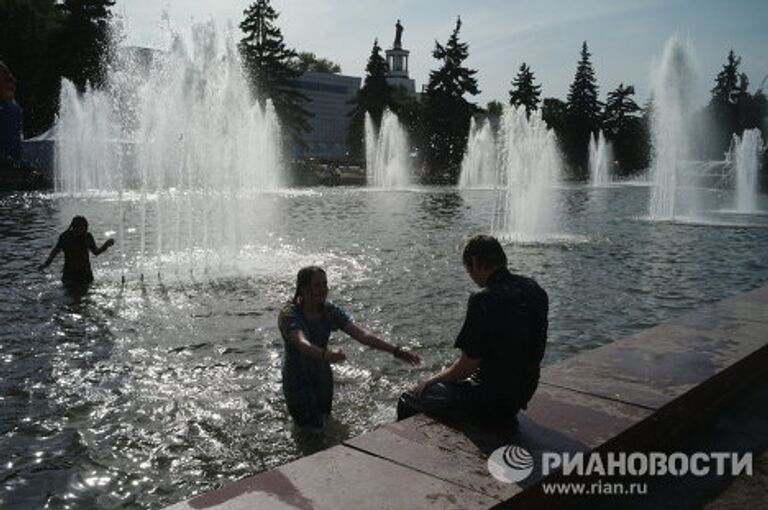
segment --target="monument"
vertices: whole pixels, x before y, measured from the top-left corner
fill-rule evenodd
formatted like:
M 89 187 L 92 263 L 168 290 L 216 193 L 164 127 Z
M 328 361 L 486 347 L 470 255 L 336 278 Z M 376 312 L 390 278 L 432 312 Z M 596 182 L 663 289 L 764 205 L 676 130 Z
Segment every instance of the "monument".
M 397 87 L 404 89 L 409 98 L 416 96 L 415 81 L 409 78 L 408 61 L 409 51 L 402 47 L 402 36 L 404 28 L 398 18 L 395 28 L 395 37 L 392 48 L 386 50 L 386 57 L 389 69 L 387 76 L 387 81 L 390 86 Z

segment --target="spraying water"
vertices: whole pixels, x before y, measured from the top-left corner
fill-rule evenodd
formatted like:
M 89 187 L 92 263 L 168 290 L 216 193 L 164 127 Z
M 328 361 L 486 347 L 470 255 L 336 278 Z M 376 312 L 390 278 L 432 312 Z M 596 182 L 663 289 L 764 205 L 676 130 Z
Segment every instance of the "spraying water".
M 470 128 L 466 150 L 462 161 L 459 182 L 459 188 L 472 188 L 493 187 L 497 182 L 497 155 L 495 138 L 489 122 L 481 120 L 478 124 L 473 117 L 470 122 Z
M 556 233 L 559 226 L 557 219 L 555 198 L 553 189 L 560 179 L 562 164 L 554 132 L 548 129 L 538 110 L 528 117 L 524 108 L 507 106 L 504 111 L 501 124 L 499 164 L 501 192 L 498 197 L 492 230 L 499 237 L 523 242 L 540 241 Z
M 764 150 L 763 141 L 759 129 L 750 129 L 744 131 L 741 137 L 734 133 L 731 146 L 727 159 L 733 168 L 735 183 L 735 209 L 741 213 L 752 213 L 758 211 L 758 191 L 759 187 L 758 176 L 760 168 L 761 156 Z
M 382 118 L 380 128 L 377 130 L 369 114 L 365 114 L 366 166 L 366 173 L 368 187 L 394 189 L 403 189 L 411 184 L 411 171 L 409 159 L 409 146 L 406 132 L 396 114 L 385 108 Z
M 251 96 L 233 42 L 227 41 L 224 55 L 220 55 L 218 35 L 212 22 L 194 26 L 191 46 L 176 34 L 167 53 L 157 54 L 146 73 L 136 70 L 136 63 L 127 58 L 112 64 L 105 90 L 88 89 L 81 97 L 67 80 L 63 80 L 59 116 L 55 127 L 56 167 L 56 191 L 78 193 L 91 190 L 116 191 L 122 188 L 140 189 L 145 188 L 164 190 L 181 187 L 200 189 L 275 189 L 283 184 L 283 173 L 279 147 L 279 126 L 273 109 L 268 105 L 263 108 Z
M 591 136 L 589 144 L 589 164 L 592 187 L 604 187 L 610 184 L 611 180 L 610 170 L 610 166 L 613 159 L 613 152 L 611 144 L 605 139 L 602 129 L 596 139 L 594 132 Z
M 692 167 L 684 169 L 682 164 L 690 159 L 690 143 L 688 135 L 690 126 L 690 95 L 694 88 L 694 76 L 690 44 L 682 42 L 676 37 L 672 37 L 667 44 L 658 70 L 654 87 L 654 109 L 652 117 L 652 135 L 653 155 L 651 166 L 652 183 L 650 205 L 650 218 L 655 221 L 665 221 L 672 220 L 695 209 L 695 197 L 688 195 L 684 197 L 680 191 L 683 185 L 687 186 L 693 183 L 693 176 L 684 173 Z
M 143 275 L 147 261 L 151 259 L 159 271 L 164 260 L 188 260 L 192 254 L 204 253 L 206 271 L 211 253 L 219 260 L 233 261 L 246 241 L 241 232 L 254 219 L 248 217 L 259 198 L 253 194 L 282 187 L 284 178 L 278 117 L 268 101 L 263 106 L 251 95 L 233 40 L 221 41 L 213 22 L 193 26 L 189 42 L 176 33 L 167 52 L 155 52 L 144 62 L 125 53 L 114 52 L 104 90 L 87 89 L 81 96 L 67 79 L 62 82 L 60 110 L 55 128 L 55 191 L 73 195 L 117 194 L 121 210 L 140 208 L 140 225 L 124 225 L 123 213 L 117 220 L 121 247 L 125 231 L 139 231 L 140 245 L 138 260 L 126 265 L 138 265 Z

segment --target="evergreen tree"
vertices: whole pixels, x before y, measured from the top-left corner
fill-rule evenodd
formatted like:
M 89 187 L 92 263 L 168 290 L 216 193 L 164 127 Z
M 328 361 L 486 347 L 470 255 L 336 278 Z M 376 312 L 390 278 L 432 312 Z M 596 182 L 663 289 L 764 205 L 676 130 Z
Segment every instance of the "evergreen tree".
M 57 44 L 58 62 L 61 75 L 74 83 L 79 90 L 83 92 L 88 82 L 95 87 L 103 86 L 106 76 L 106 66 L 105 57 L 109 50 L 109 24 L 111 17 L 110 8 L 115 5 L 115 0 L 64 0 L 59 7 L 63 14 L 63 27 Z
M 567 118 L 567 104 L 561 100 L 556 98 L 545 98 L 542 102 L 542 118 L 546 123 L 550 129 L 552 129 L 557 133 L 559 137 L 562 137 L 565 130 Z
M 608 94 L 604 114 L 603 127 L 609 137 L 613 138 L 617 138 L 626 130 L 627 122 L 633 118 L 637 118 L 633 115 L 641 109 L 631 97 L 635 94 L 635 89 L 632 85 L 625 87 L 622 82 L 616 89 Z
M 579 170 L 576 176 L 581 177 L 586 176 L 586 168 L 589 139 L 592 133 L 597 131 L 600 127 L 600 115 L 601 105 L 598 99 L 598 86 L 590 59 L 591 55 L 584 40 L 574 80 L 570 86 L 569 93 L 567 97 L 567 124 L 564 138 L 567 152 L 572 166 Z
M 62 14 L 56 6 L 56 0 L 40 0 L 33 2 L 26 0 L 1 0 L 0 5 L 0 58 L 10 69 L 18 81 L 14 100 L 23 108 L 25 137 L 36 136 L 49 128 L 53 121 L 57 108 L 60 80 L 57 66 L 51 64 L 55 59 L 51 52 L 62 25 Z
M 362 86 L 353 102 L 354 106 L 349 115 L 351 117 L 348 137 L 350 149 L 353 156 L 359 158 L 363 156 L 364 134 L 364 115 L 368 112 L 377 128 L 380 124 L 382 115 L 385 108 L 393 106 L 393 89 L 387 82 L 386 78 L 389 71 L 388 65 L 381 53 L 381 49 L 376 38 L 375 40 L 366 67 L 366 75 Z
M 312 115 L 302 107 L 302 103 L 308 101 L 307 97 L 298 91 L 296 79 L 301 73 L 290 64 L 298 56 L 295 51 L 286 47 L 280 30 L 275 23 L 279 15 L 272 7 L 269 0 L 257 0 L 244 11 L 244 18 L 239 27 L 245 34 L 239 46 L 244 66 L 259 102 L 264 105 L 267 100 L 271 101 L 282 124 L 293 141 L 300 146 L 304 146 L 302 135 L 312 130 L 307 119 Z
M 762 127 L 762 119 L 760 115 L 760 103 L 756 93 L 755 97 L 748 93 L 749 81 L 747 76 L 743 73 L 739 73 L 741 58 L 730 49 L 727 57 L 727 61 L 715 78 L 715 85 L 711 90 L 711 97 L 707 108 L 709 114 L 714 122 L 716 142 L 711 145 L 710 157 L 721 157 L 722 153 L 728 149 L 733 134 L 741 134 L 744 129 L 756 127 Z
M 512 82 L 513 87 L 509 92 L 510 97 L 509 104 L 515 106 L 524 106 L 528 115 L 532 112 L 537 110 L 540 96 L 541 86 L 534 84 L 534 74 L 525 62 L 520 67 L 517 76 Z
M 727 63 L 723 65 L 723 69 L 718 74 L 715 79 L 715 85 L 711 91 L 712 95 L 709 104 L 710 106 L 725 107 L 728 105 L 734 105 L 737 101 L 739 86 L 740 75 L 738 69 L 742 58 L 736 56 L 731 48 L 727 57 Z
M 615 158 L 618 162 L 616 169 L 619 175 L 626 176 L 638 170 L 647 166 L 646 154 L 648 149 L 643 145 L 647 138 L 642 120 L 637 114 L 641 109 L 632 98 L 635 92 L 633 85 L 625 87 L 622 82 L 616 89 L 608 94 L 605 108 L 603 126 L 606 136 L 613 142 L 614 154 Z
M 425 95 L 425 133 L 427 166 L 431 180 L 436 181 L 447 180 L 455 182 L 458 176 L 458 172 L 467 140 L 470 120 L 473 114 L 478 110 L 477 106 L 464 98 L 465 94 L 477 95 L 479 92 L 475 75 L 477 71 L 462 66 L 468 55 L 468 44 L 459 42 L 459 34 L 461 23 L 460 17 L 453 32 L 445 46 L 437 42 L 432 56 L 443 63 L 439 69 L 431 72 Z

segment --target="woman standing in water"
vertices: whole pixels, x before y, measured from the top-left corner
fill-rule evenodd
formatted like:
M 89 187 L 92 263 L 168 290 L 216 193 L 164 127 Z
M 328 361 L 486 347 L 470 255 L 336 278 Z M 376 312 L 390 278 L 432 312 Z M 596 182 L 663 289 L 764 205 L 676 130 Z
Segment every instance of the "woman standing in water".
M 89 251 L 97 256 L 105 251 L 114 244 L 114 239 L 108 239 L 101 247 L 97 247 L 93 235 L 88 232 L 88 222 L 84 216 L 74 216 L 68 229 L 59 236 L 57 243 L 44 263 L 38 267 L 43 271 L 60 252 L 64 251 L 64 265 L 61 281 L 67 286 L 86 286 L 93 282 L 93 275 L 90 264 Z
M 301 427 L 322 428 L 325 420 L 331 413 L 333 395 L 333 378 L 330 363 L 342 363 L 347 357 L 341 349 L 327 347 L 331 331 L 341 330 L 364 345 L 392 353 L 396 358 L 415 365 L 420 363 L 419 356 L 401 347 L 393 345 L 354 323 L 349 315 L 341 308 L 327 300 L 328 288 L 326 273 L 321 267 L 309 266 L 298 271 L 295 294 L 291 302 L 284 307 L 279 316 L 278 326 L 285 344 L 285 355 L 283 360 L 282 381 L 283 391 L 289 412 L 295 423 Z

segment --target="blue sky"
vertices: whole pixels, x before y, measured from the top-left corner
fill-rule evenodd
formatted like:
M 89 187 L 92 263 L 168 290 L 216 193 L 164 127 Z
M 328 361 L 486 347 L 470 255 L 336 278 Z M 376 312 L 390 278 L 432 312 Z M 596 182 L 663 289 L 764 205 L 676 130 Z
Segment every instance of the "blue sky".
M 453 28 L 458 14 L 462 17 L 461 39 L 470 44 L 469 66 L 477 69 L 481 94 L 473 100 L 483 105 L 492 99 L 506 101 L 511 81 L 522 62 L 528 62 L 542 86 L 544 96 L 564 99 L 574 74 L 582 40 L 588 41 L 602 99 L 621 82 L 636 86 L 638 103 L 644 103 L 650 89 L 652 67 L 670 36 L 677 34 L 690 39 L 694 46 L 698 81 L 693 93 L 695 104 L 705 104 L 715 76 L 725 61 L 728 50 L 732 48 L 742 57 L 741 70 L 749 75 L 752 92 L 768 73 L 768 0 L 538 0 L 534 1 L 504 0 L 390 0 L 386 2 L 370 0 L 273 0 L 272 4 L 281 13 L 278 22 L 288 45 L 300 51 L 310 51 L 339 63 L 344 74 L 362 76 L 374 37 L 378 37 L 382 48 L 390 47 L 394 38 L 394 25 L 398 17 L 404 26 L 403 45 L 410 50 L 410 73 L 419 88 L 428 80 L 429 71 L 438 65 L 431 55 L 435 40 L 445 43 Z M 162 12 L 167 12 L 173 24 L 182 30 L 193 22 L 212 19 L 223 28 L 230 24 L 237 27 L 250 0 L 117 0 L 114 11 L 126 19 L 128 43 L 160 47 L 163 39 L 159 28 Z

